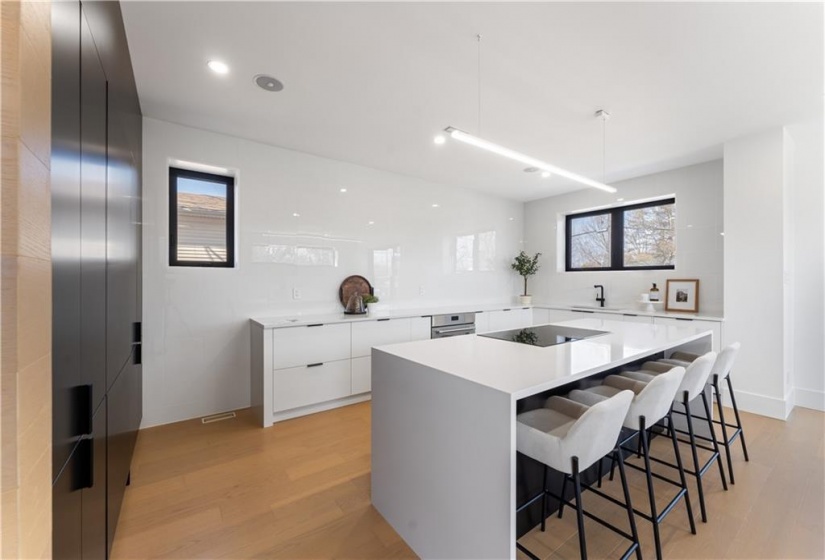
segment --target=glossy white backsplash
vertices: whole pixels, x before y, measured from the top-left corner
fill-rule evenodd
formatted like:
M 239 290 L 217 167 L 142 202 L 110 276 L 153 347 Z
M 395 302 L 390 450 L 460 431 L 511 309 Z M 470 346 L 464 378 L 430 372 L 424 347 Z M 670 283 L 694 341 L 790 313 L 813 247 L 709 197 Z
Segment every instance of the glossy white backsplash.
M 340 310 L 337 287 L 350 274 L 367 276 L 384 306 L 417 307 L 516 300 L 521 282 L 508 265 L 522 246 L 524 204 L 408 177 L 147 118 L 143 129 L 143 215 L 144 427 L 249 406 L 249 317 L 278 314 L 308 314 Z M 168 167 L 176 160 L 227 168 L 236 175 L 236 269 L 172 267 L 168 265 Z
M 538 301 L 549 303 L 597 305 L 595 284 L 605 285 L 606 306 L 636 308 L 641 294 L 648 291 L 655 281 L 664 302 L 667 279 L 699 279 L 699 314 L 721 316 L 723 312 L 723 166 L 721 159 L 709 162 L 613 183 L 619 192 L 611 194 L 589 189 L 525 203 L 525 234 L 526 250 L 531 253 L 539 252 L 543 254 L 541 270 L 531 282 L 531 291 Z M 620 205 L 673 195 L 676 199 L 676 261 L 674 270 L 588 272 L 566 272 L 564 268 L 564 215 L 613 204 Z

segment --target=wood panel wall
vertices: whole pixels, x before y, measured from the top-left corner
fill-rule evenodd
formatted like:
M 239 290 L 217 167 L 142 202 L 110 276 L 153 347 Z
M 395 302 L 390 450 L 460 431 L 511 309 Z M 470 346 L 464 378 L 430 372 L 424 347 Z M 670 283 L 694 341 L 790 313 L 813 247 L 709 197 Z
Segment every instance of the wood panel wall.
M 50 558 L 52 545 L 52 496 L 51 289 L 50 163 L 51 141 L 51 6 L 49 1 L 4 1 L 0 3 L 0 66 L 2 70 L 0 89 L 0 135 L 2 139 L 0 173 L 0 297 L 2 303 L 0 339 L 0 478 L 0 555 L 4 558 Z

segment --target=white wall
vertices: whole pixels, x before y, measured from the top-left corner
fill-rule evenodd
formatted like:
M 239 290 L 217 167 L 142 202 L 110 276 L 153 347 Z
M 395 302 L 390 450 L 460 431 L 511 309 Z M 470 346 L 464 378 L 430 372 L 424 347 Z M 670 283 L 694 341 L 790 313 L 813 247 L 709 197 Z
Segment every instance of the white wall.
M 823 171 L 823 128 L 821 119 L 787 126 L 786 131 L 794 143 L 793 172 L 793 216 L 792 223 L 794 272 L 793 276 L 794 354 L 793 368 L 796 405 L 825 411 L 825 320 L 822 303 L 825 299 L 825 229 L 823 225 L 825 214 L 825 175 Z
M 249 317 L 257 315 L 341 310 L 336 298 L 340 282 L 349 274 L 361 274 L 372 280 L 383 303 L 398 306 L 415 306 L 512 301 L 519 288 L 518 278 L 509 270 L 509 263 L 521 247 L 523 204 L 223 135 L 198 130 L 147 118 L 144 123 L 143 221 L 144 427 L 249 406 Z M 168 169 L 170 158 L 233 169 L 237 176 L 237 267 L 231 270 L 168 267 Z M 274 245 L 331 249 L 337 256 L 337 266 L 307 266 L 273 263 L 266 249 Z M 494 251 L 475 255 L 475 269 L 482 265 L 493 270 L 456 272 L 456 237 L 495 231 Z M 393 251 L 395 266 L 391 274 L 381 280 L 373 256 Z M 293 287 L 301 291 L 301 300 L 292 300 Z
M 551 303 L 582 304 L 595 304 L 594 284 L 604 284 L 608 306 L 635 306 L 640 294 L 649 290 L 653 282 L 657 283 L 663 299 L 666 278 L 700 278 L 700 313 L 706 315 L 721 315 L 723 306 L 723 232 L 722 208 L 723 188 L 722 161 L 714 161 L 614 183 L 619 193 L 610 194 L 592 189 L 584 190 L 530 202 L 525 205 L 525 246 L 529 253 L 542 252 L 543 267 L 531 283 L 530 290 L 539 301 Z M 612 204 L 620 205 L 666 195 L 676 195 L 677 244 L 675 270 L 594 272 L 565 272 L 563 239 L 565 214 Z
M 791 284 L 791 262 L 789 258 L 786 225 L 788 209 L 789 173 L 785 163 L 790 156 L 790 144 L 783 127 L 727 142 L 724 147 L 725 287 L 725 323 L 723 331 L 723 344 L 739 340 L 742 346 L 732 377 L 737 393 L 738 403 L 745 409 L 784 419 L 793 407 L 788 395 L 790 372 L 787 351 L 789 344 L 786 321 L 786 292 Z

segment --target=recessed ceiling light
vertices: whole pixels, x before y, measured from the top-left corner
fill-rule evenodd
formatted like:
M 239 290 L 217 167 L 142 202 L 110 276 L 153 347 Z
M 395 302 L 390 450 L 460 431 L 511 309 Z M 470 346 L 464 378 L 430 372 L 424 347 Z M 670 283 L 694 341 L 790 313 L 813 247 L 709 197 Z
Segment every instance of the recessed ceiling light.
M 432 204 L 433 209 L 434 208 L 438 208 L 440 205 L 437 203 L 433 203 L 435 204 Z
M 509 221 L 513 221 L 514 219 L 515 218 L 511 217 L 510 216 Z
M 277 79 L 271 76 L 263 74 L 259 74 L 254 77 L 254 81 L 258 86 L 266 91 L 271 92 L 279 92 L 284 89 L 283 83 Z
M 340 187 L 339 192 L 344 193 L 348 192 L 347 191 L 347 188 L 341 188 Z
M 370 221 L 369 220 L 368 225 L 374 225 L 375 223 L 374 221 Z
M 551 173 L 547 171 L 545 171 L 541 173 L 541 177 L 544 178 L 549 178 L 551 175 Z
M 619 202 L 623 202 L 624 200 L 624 198 L 617 198 L 618 203 Z
M 294 217 L 300 217 L 300 214 L 296 212 L 293 212 L 292 215 Z
M 434 143 L 438 145 L 443 145 L 446 141 L 446 137 L 442 135 L 438 135 L 434 137 Z
M 229 69 L 228 65 L 220 61 L 216 60 L 209 60 L 206 65 L 214 72 L 218 74 L 224 75 L 228 73 Z

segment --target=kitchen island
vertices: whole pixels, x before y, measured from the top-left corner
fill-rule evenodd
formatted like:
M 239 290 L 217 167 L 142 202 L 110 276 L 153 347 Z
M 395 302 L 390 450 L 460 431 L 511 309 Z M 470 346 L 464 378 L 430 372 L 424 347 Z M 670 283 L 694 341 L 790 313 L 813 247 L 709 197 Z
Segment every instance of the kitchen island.
M 590 384 L 621 367 L 650 358 L 665 357 L 678 350 L 703 353 L 712 349 L 712 332 L 691 326 L 669 326 L 594 319 L 583 319 L 559 324 L 605 332 L 599 336 L 543 347 L 476 335 L 384 346 L 372 349 L 372 503 L 421 558 L 515 558 L 516 526 L 516 414 L 541 405 L 544 398 Z

